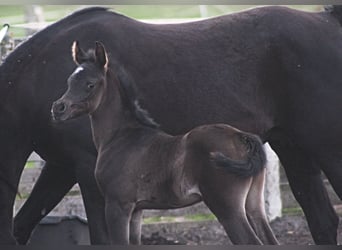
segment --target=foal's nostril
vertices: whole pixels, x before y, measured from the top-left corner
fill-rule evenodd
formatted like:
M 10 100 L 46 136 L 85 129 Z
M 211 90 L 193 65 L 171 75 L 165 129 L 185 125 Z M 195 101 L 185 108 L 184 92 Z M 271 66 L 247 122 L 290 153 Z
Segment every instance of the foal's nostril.
M 60 103 L 58 107 L 58 112 L 62 113 L 65 112 L 66 108 L 66 105 L 64 103 Z
M 66 111 L 66 107 L 65 103 L 61 102 L 60 103 L 56 103 L 54 106 L 53 110 L 55 113 L 59 113 L 60 114 L 65 112 Z

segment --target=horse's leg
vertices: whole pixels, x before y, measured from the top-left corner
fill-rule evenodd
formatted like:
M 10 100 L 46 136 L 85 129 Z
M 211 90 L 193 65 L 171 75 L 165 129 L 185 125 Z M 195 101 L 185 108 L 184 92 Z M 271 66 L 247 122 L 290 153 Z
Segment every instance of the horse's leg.
M 131 221 L 130 219 L 129 232 L 130 230 L 129 238 L 130 244 L 135 245 L 140 245 L 141 243 L 141 222 L 142 218 L 143 210 L 134 210 L 134 212 L 132 214 Z
M 108 233 L 105 216 L 105 207 L 104 198 L 99 189 L 96 181 L 94 172 L 95 166 L 95 157 L 90 159 L 87 154 L 82 156 L 83 159 L 89 159 L 82 162 L 77 169 L 76 177 L 80 187 L 85 208 L 87 216 L 89 229 L 90 239 L 91 244 L 109 244 L 109 240 Z
M 2 171 L 5 167 L 8 168 L 7 164 L 3 164 L 3 162 L 1 159 L 0 166 L 1 170 L 0 175 L 0 245 L 6 244 L 4 245 L 16 244 L 16 241 L 12 233 L 12 225 L 13 207 L 15 199 L 16 194 L 16 190 L 19 180 L 20 173 L 18 176 L 10 178 L 8 177 L 13 174 L 7 173 L 10 171 Z M 9 166 L 14 168 L 18 166 L 14 164 Z
M 106 199 L 105 208 L 105 212 L 107 225 L 111 244 L 116 245 L 128 245 L 130 238 L 129 236 L 130 232 L 129 225 L 134 209 L 134 203 L 121 204 L 117 199 L 109 198 L 111 199 Z
M 12 219 L 13 215 L 13 206 L 17 192 L 17 188 L 23 168 L 24 168 L 26 161 L 32 150 L 29 138 L 25 138 L 24 132 L 24 128 L 20 131 L 13 129 L 13 124 L 10 124 L 8 127 L 1 124 L 0 136 L 2 145 L 0 145 L 1 158 L 0 163 L 0 244 L 16 244 L 16 240 L 13 236 L 13 223 Z
M 265 210 L 264 192 L 264 188 L 265 178 L 266 169 L 265 169 L 253 178 L 252 184 L 247 197 L 246 204 L 246 210 L 248 219 L 255 232 L 264 244 L 279 244 L 268 222 Z
M 330 201 L 321 177 L 321 171 L 313 161 L 293 143 L 292 143 L 285 137 L 280 134 L 277 139 L 270 138 L 269 142 L 274 151 L 276 152 L 286 172 L 289 183 L 293 193 L 296 199 L 302 208 L 306 217 L 311 233 L 316 244 L 337 244 L 337 237 L 338 217 Z
M 32 231 L 42 218 L 52 210 L 76 182 L 73 172 L 63 167 L 47 162 L 44 167 L 29 197 L 15 217 L 14 222 L 14 234 L 19 244 L 26 244 L 30 236 Z
M 212 172 L 205 173 L 206 177 L 201 181 L 199 186 L 202 196 L 204 202 L 215 215 L 224 228 L 226 232 L 233 244 L 250 244 L 261 245 L 262 243 L 253 230 L 248 221 L 245 210 L 245 203 L 248 191 L 251 184 L 251 178 L 243 179 L 232 177 L 233 180 L 225 178 L 226 173 L 218 173 L 212 168 Z
M 331 149 L 331 151 L 327 153 L 321 153 L 314 158 L 318 159 L 320 165 L 322 169 L 339 198 L 342 199 L 342 161 L 341 163 L 342 156 L 340 152 L 336 154 L 334 154 Z

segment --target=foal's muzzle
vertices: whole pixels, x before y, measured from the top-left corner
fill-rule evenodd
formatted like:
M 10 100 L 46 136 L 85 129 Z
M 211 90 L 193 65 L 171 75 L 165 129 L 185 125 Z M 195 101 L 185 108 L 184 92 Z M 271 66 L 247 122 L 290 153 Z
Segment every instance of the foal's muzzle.
M 54 102 L 52 106 L 51 113 L 52 117 L 54 121 L 61 121 L 65 119 L 62 119 L 62 118 L 65 113 L 67 109 L 67 105 L 64 101 L 58 100 L 59 101 Z
M 60 121 L 64 121 L 76 118 L 82 115 L 87 113 L 88 107 L 88 103 L 86 102 L 80 102 L 76 103 L 71 100 L 68 98 L 61 98 L 53 103 L 52 105 L 51 114 L 53 121 L 60 122 Z

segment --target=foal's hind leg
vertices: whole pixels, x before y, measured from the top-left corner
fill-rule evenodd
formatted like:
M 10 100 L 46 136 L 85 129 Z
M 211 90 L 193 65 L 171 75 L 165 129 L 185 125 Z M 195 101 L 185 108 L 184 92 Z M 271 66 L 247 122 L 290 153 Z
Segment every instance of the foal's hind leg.
M 262 172 L 258 173 L 258 175 L 253 178 L 252 184 L 249 191 L 246 202 L 246 210 L 248 219 L 255 232 L 264 244 L 279 244 L 273 233 L 266 216 L 264 200 L 264 190 L 265 176 L 266 168 Z
M 40 175 L 29 197 L 17 214 L 14 219 L 14 235 L 19 244 L 26 244 L 30 236 L 32 231 L 42 218 L 52 210 L 76 182 L 74 175 L 72 172 L 60 166 L 51 164 L 52 163 L 47 162 Z
M 233 176 L 229 179 L 226 178 L 227 174 L 223 172 L 217 173 L 219 171 L 214 171 L 210 173 L 206 173 L 207 177 L 200 184 L 200 189 L 204 202 L 215 215 L 224 228 L 233 244 L 248 244 L 261 245 L 262 243 L 253 230 L 248 221 L 245 211 L 245 202 L 247 194 L 251 184 L 251 178 L 245 179 L 240 179 Z

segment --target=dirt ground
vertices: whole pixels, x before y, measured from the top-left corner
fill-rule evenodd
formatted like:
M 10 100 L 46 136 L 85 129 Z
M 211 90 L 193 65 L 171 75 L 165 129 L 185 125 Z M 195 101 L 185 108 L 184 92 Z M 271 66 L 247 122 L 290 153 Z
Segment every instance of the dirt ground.
M 227 245 L 231 244 L 222 227 L 217 221 L 207 221 L 198 223 L 192 222 L 184 223 L 156 224 L 144 225 L 142 231 L 142 244 L 152 245 Z M 290 216 L 286 215 L 281 218 L 278 218 L 271 223 L 271 226 L 277 238 L 282 245 L 310 245 L 314 244 L 310 234 L 308 228 L 305 218 L 302 216 Z M 340 223 L 338 240 L 341 245 L 342 240 L 342 223 Z

